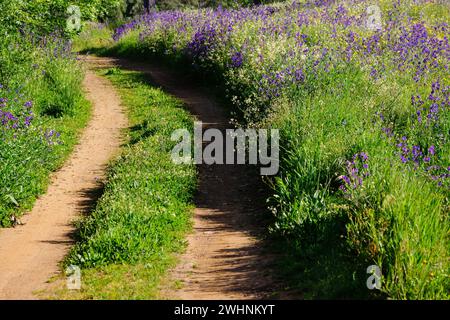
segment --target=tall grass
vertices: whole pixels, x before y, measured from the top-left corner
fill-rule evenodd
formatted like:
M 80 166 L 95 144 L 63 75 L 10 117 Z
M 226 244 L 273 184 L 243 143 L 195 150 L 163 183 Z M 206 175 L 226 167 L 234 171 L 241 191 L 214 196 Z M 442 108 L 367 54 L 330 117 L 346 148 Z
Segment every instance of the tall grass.
M 450 16 L 448 8 L 437 2 L 408 1 L 401 5 L 395 2 L 381 1 L 379 5 L 383 19 L 383 29 L 375 31 L 366 28 L 368 1 L 295 2 L 235 10 L 211 10 L 162 12 L 144 16 L 115 30 L 113 38 L 117 41 L 108 51 L 113 54 L 162 59 L 181 66 L 190 65 L 192 71 L 202 74 L 219 85 L 232 106 L 236 123 L 245 126 L 268 126 L 282 129 L 281 173 L 269 182 L 273 192 L 269 200 L 276 221 L 270 230 L 284 242 L 290 258 L 284 265 L 294 286 L 303 290 L 307 297 L 389 297 L 399 299 L 448 299 L 449 241 L 450 147 L 448 67 L 449 57 L 448 27 L 445 23 Z M 379 265 L 383 274 L 381 291 L 369 291 L 366 287 L 366 268 L 372 264 Z
M 365 78 L 363 73 L 351 69 L 327 76 L 340 84 L 339 89 L 323 88 L 313 95 L 299 97 L 293 102 L 286 102 L 290 111 L 280 115 L 274 120 L 284 135 L 282 170 L 280 176 L 274 179 L 272 186 L 275 191 L 272 197 L 273 211 L 278 219 L 272 230 L 287 237 L 298 253 L 294 258 L 306 260 L 304 269 L 315 270 L 305 287 L 303 276 L 298 279 L 298 286 L 308 291 L 311 297 L 323 296 L 334 297 L 362 296 L 369 291 L 365 287 L 366 269 L 372 262 L 383 270 L 383 291 L 391 297 L 425 299 L 445 297 L 448 278 L 446 266 L 448 227 L 445 214 L 448 204 L 445 189 L 441 190 L 435 181 L 398 161 L 396 143 L 383 132 L 383 123 L 376 123 L 378 88 Z M 308 288 L 310 281 L 326 281 L 330 281 L 326 287 Z M 349 161 L 363 151 L 369 158 L 363 163 L 359 156 L 349 170 Z M 382 97 L 384 103 L 400 103 L 396 97 Z M 342 175 L 347 175 L 352 182 L 343 190 Z M 335 292 L 336 287 L 342 291 Z M 373 102 L 367 97 L 373 97 Z

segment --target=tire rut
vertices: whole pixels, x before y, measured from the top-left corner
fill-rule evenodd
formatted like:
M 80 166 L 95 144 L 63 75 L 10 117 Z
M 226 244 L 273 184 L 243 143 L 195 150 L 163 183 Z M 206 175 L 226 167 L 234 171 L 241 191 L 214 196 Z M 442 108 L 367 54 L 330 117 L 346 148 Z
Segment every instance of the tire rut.
M 13 228 L 0 230 L 0 299 L 38 299 L 34 292 L 45 289 L 46 283 L 51 277 L 61 272 L 59 264 L 73 244 L 72 236 L 74 229 L 73 220 L 82 214 L 89 212 L 100 194 L 102 188 L 101 179 L 103 178 L 108 161 L 119 148 L 122 142 L 121 130 L 127 126 L 127 121 L 120 105 L 120 100 L 111 84 L 107 80 L 96 75 L 91 71 L 87 71 L 83 84 L 87 93 L 87 97 L 92 103 L 92 116 L 72 154 L 60 170 L 52 174 L 51 181 L 46 193 L 37 200 L 32 211 L 22 217 L 23 225 Z
M 242 165 L 203 165 L 198 165 L 199 175 L 199 183 L 195 203 L 193 232 L 188 236 L 187 251 L 179 256 L 179 263 L 170 274 L 168 284 L 162 286 L 161 297 L 167 299 L 256 299 L 279 298 L 283 287 L 274 275 L 272 265 L 276 257 L 268 252 L 261 237 L 264 227 L 261 221 L 267 217 L 263 194 L 264 188 L 258 175 Z M 90 62 L 104 68 L 117 67 L 144 73 L 152 84 L 160 87 L 183 101 L 191 113 L 199 120 L 203 122 L 203 129 L 217 128 L 223 131 L 227 128 L 232 128 L 222 107 L 210 96 L 202 90 L 190 79 L 176 75 L 159 65 L 141 63 L 123 59 L 99 57 L 86 57 Z M 173 285 L 176 281 L 180 285 Z

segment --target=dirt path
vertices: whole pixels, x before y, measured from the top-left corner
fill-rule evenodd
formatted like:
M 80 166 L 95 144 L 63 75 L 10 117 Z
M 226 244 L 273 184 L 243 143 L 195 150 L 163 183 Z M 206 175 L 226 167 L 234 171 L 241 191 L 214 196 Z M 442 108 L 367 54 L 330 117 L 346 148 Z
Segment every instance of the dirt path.
M 162 288 L 162 297 L 170 299 L 260 299 L 279 296 L 276 291 L 281 291 L 281 287 L 272 275 L 270 266 L 274 258 L 265 251 L 263 242 L 259 238 L 262 226 L 258 222 L 266 215 L 262 193 L 260 176 L 250 173 L 244 166 L 234 165 L 199 165 L 199 187 L 195 202 L 194 223 L 193 233 L 188 237 L 188 249 L 180 258 L 180 263 L 171 274 L 169 283 L 176 281 L 182 283 L 181 288 L 168 285 Z M 185 102 L 191 113 L 204 123 L 204 128 L 212 127 L 221 129 L 232 128 L 222 108 L 203 91 L 199 89 L 191 79 L 172 74 L 160 66 L 150 65 L 118 59 L 89 57 L 88 59 L 99 66 L 107 68 L 115 65 L 126 69 L 144 72 L 152 83 L 162 87 L 167 91 Z
M 72 244 L 71 233 L 75 230 L 71 222 L 82 213 L 89 211 L 101 190 L 101 185 L 100 181 L 104 174 L 107 162 L 121 144 L 121 129 L 127 126 L 126 118 L 121 109 L 119 99 L 110 83 L 106 80 L 88 71 L 84 83 L 88 97 L 93 104 L 93 115 L 71 157 L 62 168 L 52 176 L 52 181 L 46 194 L 37 200 L 33 210 L 22 218 L 24 225 L 9 229 L 0 230 L 0 299 L 35 299 L 33 292 L 44 288 L 47 280 L 60 271 L 58 264 L 63 258 Z

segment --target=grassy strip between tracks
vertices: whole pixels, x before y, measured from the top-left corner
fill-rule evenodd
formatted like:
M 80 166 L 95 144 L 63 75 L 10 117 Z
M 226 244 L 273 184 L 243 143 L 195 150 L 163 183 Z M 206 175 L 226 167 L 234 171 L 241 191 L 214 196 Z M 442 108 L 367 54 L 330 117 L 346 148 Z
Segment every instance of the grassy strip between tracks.
M 120 155 L 110 163 L 104 192 L 92 214 L 78 222 L 77 242 L 64 263 L 80 266 L 82 270 L 82 290 L 67 290 L 64 281 L 60 281 L 48 294 L 57 298 L 70 299 L 149 299 L 158 298 L 158 287 L 169 267 L 176 261 L 174 253 L 179 252 L 185 247 L 185 233 L 189 231 L 193 196 L 196 186 L 196 171 L 194 165 L 177 165 L 172 162 L 170 154 L 175 142 L 170 140 L 170 135 L 175 129 L 184 128 L 192 129 L 192 118 L 183 108 L 182 103 L 162 91 L 147 84 L 142 74 L 116 69 L 110 69 L 103 73 L 117 88 L 128 114 L 130 125 L 128 132 L 128 141 Z

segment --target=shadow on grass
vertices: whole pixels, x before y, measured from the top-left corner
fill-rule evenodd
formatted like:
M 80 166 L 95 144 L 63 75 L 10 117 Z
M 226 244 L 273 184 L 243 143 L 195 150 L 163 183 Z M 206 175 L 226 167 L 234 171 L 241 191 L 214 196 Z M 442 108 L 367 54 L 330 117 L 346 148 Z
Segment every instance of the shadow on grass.
M 344 217 L 335 216 L 327 219 L 323 219 L 319 223 L 315 222 L 304 223 L 301 228 L 299 227 L 290 235 L 274 237 L 273 249 L 284 253 L 278 263 L 278 268 L 281 272 L 283 278 L 287 278 L 292 287 L 304 293 L 304 299 L 385 299 L 377 290 L 369 290 L 365 284 L 370 274 L 365 273 L 369 264 L 357 257 L 356 253 L 351 250 L 345 241 L 345 237 L 340 237 L 346 233 Z

